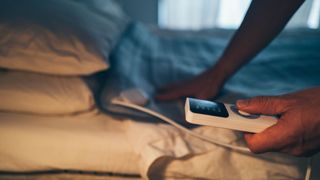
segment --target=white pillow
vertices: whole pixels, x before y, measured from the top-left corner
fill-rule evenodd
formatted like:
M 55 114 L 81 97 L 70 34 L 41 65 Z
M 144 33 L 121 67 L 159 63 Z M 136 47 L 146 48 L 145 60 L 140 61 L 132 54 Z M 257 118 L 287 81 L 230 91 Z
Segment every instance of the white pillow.
M 0 67 L 28 70 L 45 73 L 69 75 L 79 75 L 88 74 L 108 68 L 108 61 L 110 53 L 127 27 L 130 21 L 117 3 L 112 0 L 38 0 L 30 0 L 26 1 L 16 0 L 0 0 L 0 23 L 8 23 L 21 24 L 21 22 L 36 24 L 51 30 L 51 32 L 38 28 L 28 27 L 29 32 L 24 33 L 25 27 L 18 27 L 20 30 L 8 29 L 6 28 L 0 31 L 0 55 L 7 51 L 10 47 L 4 47 L 6 40 L 12 40 L 20 52 L 22 48 L 18 46 L 20 42 L 26 48 L 26 44 L 29 44 L 28 40 L 36 40 L 38 47 L 24 49 L 24 53 L 7 60 L 7 57 L 1 57 L 0 63 Z M 82 43 L 93 48 L 104 57 L 104 63 L 98 55 L 87 52 Z M 64 37 L 74 35 L 72 42 L 68 42 Z M 21 34 L 16 41 L 17 31 L 24 36 L 30 36 L 21 39 Z M 56 49 L 68 52 L 67 53 L 57 54 Z M 24 61 L 24 54 L 30 62 Z M 62 38 L 58 38 L 57 34 L 64 35 Z M 38 51 L 43 51 L 40 56 Z M 76 47 L 72 47 L 75 41 Z M 11 49 L 13 55 L 15 49 Z M 47 56 L 43 54 L 50 52 Z M 38 55 L 33 58 L 34 53 Z M 39 31 L 43 33 L 38 35 Z M 77 55 L 76 59 L 73 55 Z M 48 59 L 40 59 L 43 57 Z M 60 44 L 64 45 L 61 48 Z M 76 37 L 79 38 L 81 42 Z
M 0 111 L 21 112 L 25 113 L 48 114 L 56 115 L 77 113 L 91 110 L 95 108 L 94 98 L 91 92 L 83 80 L 78 77 L 68 77 L 45 75 L 41 74 L 12 71 L 0 71 Z
M 24 70 L 49 74 L 68 75 L 88 75 L 108 68 L 108 66 L 100 55 L 91 50 L 78 39 L 74 36 L 68 36 L 68 37 L 54 33 L 47 29 L 37 25 L 28 24 L 10 25 L 6 23 L 2 23 L 0 26 L 0 67 L 11 69 Z

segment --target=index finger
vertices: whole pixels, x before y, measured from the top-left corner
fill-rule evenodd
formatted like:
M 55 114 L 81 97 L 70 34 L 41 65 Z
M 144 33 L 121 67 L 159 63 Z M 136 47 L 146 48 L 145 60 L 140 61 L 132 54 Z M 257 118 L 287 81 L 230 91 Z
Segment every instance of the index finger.
M 249 149 L 254 153 L 263 153 L 271 151 L 276 151 L 281 149 L 287 145 L 289 143 L 290 139 L 290 133 L 288 130 L 287 124 L 282 120 L 280 118 L 276 124 L 264 130 L 263 132 L 255 134 L 245 134 L 245 139 L 247 143 Z

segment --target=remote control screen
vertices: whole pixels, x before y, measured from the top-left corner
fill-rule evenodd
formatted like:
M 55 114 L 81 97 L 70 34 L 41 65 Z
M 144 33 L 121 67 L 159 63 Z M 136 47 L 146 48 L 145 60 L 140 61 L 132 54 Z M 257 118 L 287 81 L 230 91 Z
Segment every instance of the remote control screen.
M 221 117 L 228 117 L 229 115 L 225 106 L 223 103 L 217 102 L 208 101 L 189 98 L 190 108 L 190 110 L 194 113 L 209 115 Z

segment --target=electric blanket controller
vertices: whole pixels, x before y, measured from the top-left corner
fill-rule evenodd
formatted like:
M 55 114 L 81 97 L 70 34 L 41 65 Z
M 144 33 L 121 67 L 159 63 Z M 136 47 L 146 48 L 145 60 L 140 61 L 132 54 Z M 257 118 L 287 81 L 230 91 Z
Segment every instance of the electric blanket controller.
M 190 98 L 187 98 L 185 106 L 186 121 L 195 124 L 211 126 L 230 129 L 237 130 L 245 132 L 258 133 L 271 126 L 277 123 L 277 118 L 273 116 L 251 114 L 238 110 L 235 105 L 225 104 L 217 102 L 208 101 Z

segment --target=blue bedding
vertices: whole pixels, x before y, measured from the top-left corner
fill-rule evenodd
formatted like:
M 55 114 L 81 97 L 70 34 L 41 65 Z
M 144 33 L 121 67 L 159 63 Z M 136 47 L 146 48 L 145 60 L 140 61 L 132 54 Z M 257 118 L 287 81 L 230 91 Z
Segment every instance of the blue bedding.
M 150 94 L 153 94 L 156 89 L 170 83 L 188 79 L 200 73 L 209 67 L 215 64 L 217 59 L 227 44 L 233 32 L 228 30 L 214 30 L 210 33 L 206 32 L 192 33 L 179 32 L 163 33 L 159 30 L 155 30 L 143 24 L 134 23 L 127 31 L 122 38 L 117 47 L 113 52 L 111 58 L 111 68 L 114 74 L 118 77 L 122 88 L 137 87 L 143 89 Z M 224 91 L 228 93 L 236 93 L 248 97 L 260 95 L 274 95 L 291 92 L 310 87 L 320 85 L 320 32 L 311 30 L 293 30 L 284 32 L 256 57 L 231 78 L 224 87 Z
M 226 46 L 234 31 L 226 30 L 214 30 L 199 32 L 190 32 L 161 30 L 144 25 L 140 23 L 134 23 L 127 30 L 111 55 L 111 71 L 103 92 L 101 98 L 101 102 L 102 108 L 108 111 L 119 113 L 123 115 L 132 117 L 138 115 L 137 120 L 145 122 L 160 122 L 156 120 L 151 120 L 143 114 L 130 111 L 113 106 L 109 103 L 113 97 L 118 96 L 121 91 L 132 88 L 138 88 L 144 90 L 151 98 L 147 107 L 174 119 L 179 123 L 188 127 L 195 127 L 184 121 L 184 115 L 183 100 L 170 102 L 156 102 L 151 99 L 157 89 L 171 83 L 188 79 L 195 76 L 216 63 L 217 58 L 219 57 Z M 251 97 L 261 95 L 277 95 L 300 90 L 306 88 L 320 85 L 320 32 L 309 30 L 295 30 L 293 31 L 283 32 L 277 39 L 250 62 L 235 74 L 225 85 L 217 99 L 222 102 L 233 103 L 238 99 Z

